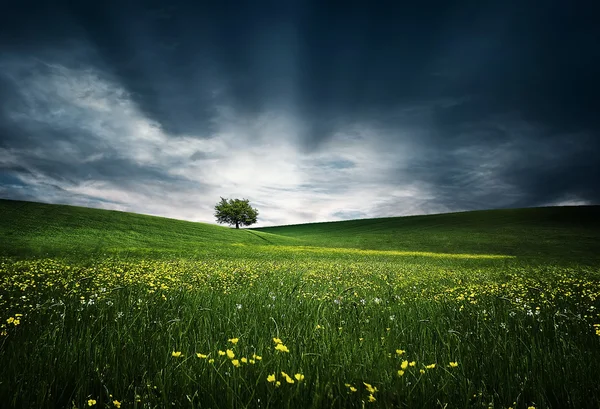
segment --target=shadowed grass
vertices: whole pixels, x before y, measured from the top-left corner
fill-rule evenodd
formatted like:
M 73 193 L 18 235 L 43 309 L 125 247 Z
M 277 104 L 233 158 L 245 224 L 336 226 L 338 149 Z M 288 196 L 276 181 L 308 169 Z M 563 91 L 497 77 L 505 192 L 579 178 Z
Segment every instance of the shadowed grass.
M 600 206 L 579 206 L 575 207 L 559 207 L 493 210 L 418 216 L 357 220 L 260 228 L 254 230 L 301 239 L 315 246 L 353 248 L 377 250 L 397 250 L 442 253 L 497 254 L 510 255 L 531 259 L 552 260 L 556 262 L 573 261 L 595 264 L 600 262 L 600 252 L 597 247 L 600 240 Z

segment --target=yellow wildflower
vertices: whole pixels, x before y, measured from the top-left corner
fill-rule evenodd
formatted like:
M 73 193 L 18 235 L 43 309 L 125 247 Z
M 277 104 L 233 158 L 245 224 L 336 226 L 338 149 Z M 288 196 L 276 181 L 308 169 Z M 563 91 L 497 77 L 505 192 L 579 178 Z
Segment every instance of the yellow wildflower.
M 223 356 L 227 354 L 225 353 L 227 352 L 219 350 L 218 353 L 219 356 Z
M 208 358 L 208 355 L 199 353 L 196 354 L 198 358 L 203 359 L 204 359 Z
M 399 356 L 403 355 L 406 351 L 401 349 L 397 349 L 396 352 L 397 355 Z
M 375 402 L 376 400 L 376 398 L 372 395 L 374 394 L 370 394 L 368 398 L 369 400 L 369 402 Z
M 281 384 L 280 380 L 279 382 L 278 380 L 275 385 L 277 387 L 279 387 Z
M 236 344 L 238 343 L 239 339 L 240 338 L 231 338 L 233 339 L 228 339 L 228 341 L 235 345 Z
M 242 363 L 248 363 L 248 359 L 246 357 L 242 357 L 241 360 Z
M 281 344 L 277 344 L 275 347 L 275 349 L 281 352 L 285 352 L 289 353 L 289 350 L 285 345 Z
M 216 361 L 212 358 L 207 361 L 209 362 L 207 363 L 212 364 Z
M 275 374 L 270 374 L 272 375 L 268 375 L 267 380 L 267 381 L 272 383 L 276 381 Z
M 454 367 L 458 367 L 458 363 L 456 362 L 450 362 L 449 365 L 449 367 L 456 368 Z
M 228 349 L 226 351 L 227 356 L 229 359 L 233 359 L 235 356 L 234 352 L 232 350 Z
M 178 357 L 182 357 L 183 355 L 181 351 L 173 351 L 172 354 L 172 356 L 178 358 Z
M 351 392 L 356 392 L 357 390 L 358 389 L 353 386 L 350 386 L 349 389 Z
M 304 380 L 305 376 L 302 374 L 298 373 L 294 375 L 295 379 L 299 381 L 299 382 Z
M 435 368 L 436 364 L 434 363 L 426 366 L 427 369 L 431 369 Z
M 399 370 L 397 371 L 398 375 L 399 376 L 403 376 L 405 372 L 404 370 Z
M 409 364 L 410 363 L 406 360 L 403 360 L 401 364 L 401 368 L 402 370 L 406 370 Z
M 240 364 L 239 360 L 235 359 L 234 359 L 231 361 L 234 366 L 235 367 L 239 367 L 240 365 Z
M 420 369 L 420 373 L 423 374 L 425 373 L 425 370 L 424 369 Z
M 90 407 L 96 405 L 97 401 L 93 399 L 89 399 L 87 403 L 88 403 L 88 407 L 89 405 Z
M 373 387 L 372 385 L 365 382 L 363 382 L 368 392 L 372 394 L 377 392 L 378 391 L 377 387 Z
M 412 367 L 416 366 L 416 362 L 415 361 L 411 361 L 409 364 L 410 367 Z
M 255 354 L 253 354 L 253 359 L 258 360 L 256 361 L 262 360 L 262 357 Z
M 121 406 L 121 402 L 117 400 L 113 400 L 113 404 L 116 408 L 120 408 Z
M 248 361 L 250 364 L 254 364 L 257 362 L 253 359 L 249 359 Z
M 282 344 L 282 340 L 278 338 L 273 338 L 274 343 L 277 344 Z
M 285 379 L 287 383 L 293 384 L 294 382 L 294 381 L 289 375 L 282 371 L 281 374 Z

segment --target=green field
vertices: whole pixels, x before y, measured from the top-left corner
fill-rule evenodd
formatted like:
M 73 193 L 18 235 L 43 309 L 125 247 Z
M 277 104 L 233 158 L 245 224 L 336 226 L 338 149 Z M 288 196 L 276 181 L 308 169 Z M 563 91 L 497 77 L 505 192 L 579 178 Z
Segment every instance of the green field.
M 600 408 L 600 206 L 499 210 L 236 230 L 219 226 L 119 212 L 0 199 L 0 408 L 358 408 L 369 407 L 422 408 Z

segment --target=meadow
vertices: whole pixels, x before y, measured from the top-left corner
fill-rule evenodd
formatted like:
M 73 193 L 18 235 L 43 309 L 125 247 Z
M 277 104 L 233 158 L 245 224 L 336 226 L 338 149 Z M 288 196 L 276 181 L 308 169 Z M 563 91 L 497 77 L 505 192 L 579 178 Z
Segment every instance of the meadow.
M 502 210 L 236 230 L 218 226 L 103 210 L 0 200 L 0 406 L 10 408 L 575 408 L 600 408 L 600 210 L 599 206 Z

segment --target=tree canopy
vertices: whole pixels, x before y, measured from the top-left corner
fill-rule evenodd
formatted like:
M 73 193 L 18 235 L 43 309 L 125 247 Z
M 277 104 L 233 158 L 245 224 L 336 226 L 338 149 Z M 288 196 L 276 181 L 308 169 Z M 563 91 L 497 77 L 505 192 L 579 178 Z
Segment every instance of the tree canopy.
M 215 205 L 215 216 L 218 223 L 223 224 L 235 225 L 238 230 L 240 225 L 247 226 L 257 222 L 258 211 L 250 206 L 248 199 L 226 199 L 221 197 L 221 201 Z

